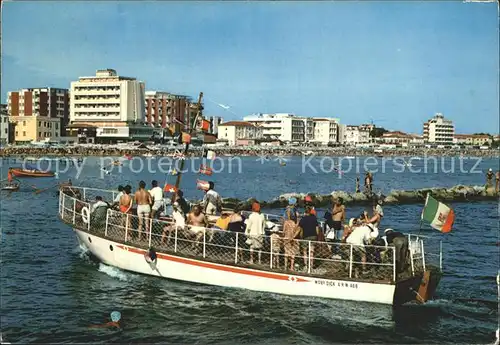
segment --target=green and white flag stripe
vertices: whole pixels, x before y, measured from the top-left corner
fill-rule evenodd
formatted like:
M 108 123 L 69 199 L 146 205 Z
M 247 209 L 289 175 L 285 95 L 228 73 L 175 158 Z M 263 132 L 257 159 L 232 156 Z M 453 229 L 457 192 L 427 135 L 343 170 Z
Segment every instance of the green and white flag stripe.
M 454 213 L 452 209 L 446 205 L 438 201 L 428 194 L 422 215 L 422 220 L 429 222 L 432 227 L 440 231 L 445 232 L 450 232 L 454 221 Z

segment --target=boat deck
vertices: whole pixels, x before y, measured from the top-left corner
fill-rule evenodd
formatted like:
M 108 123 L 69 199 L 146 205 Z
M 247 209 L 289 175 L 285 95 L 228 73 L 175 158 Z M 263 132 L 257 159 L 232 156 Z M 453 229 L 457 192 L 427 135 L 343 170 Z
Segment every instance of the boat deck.
M 259 259 L 258 250 L 254 251 L 252 262 L 250 248 L 246 243 L 247 237 L 241 233 L 205 228 L 200 229 L 176 228 L 171 220 L 145 219 L 143 226 L 139 232 L 139 220 L 137 216 L 108 209 L 103 212 L 96 211 L 87 222 L 82 212 L 83 208 L 91 208 L 90 204 L 82 200 L 82 194 L 90 195 L 88 189 L 77 198 L 60 192 L 60 204 L 59 213 L 62 220 L 73 227 L 116 242 L 144 249 L 152 248 L 157 252 L 224 264 L 282 273 L 295 273 L 300 275 L 326 279 L 349 280 L 392 284 L 400 280 L 404 280 L 425 270 L 425 259 L 423 254 L 423 243 L 421 239 L 410 240 L 410 259 L 404 272 L 396 273 L 394 247 L 365 246 L 366 260 L 363 266 L 361 252 L 362 248 L 349 244 L 282 239 L 278 233 L 262 237 L 262 246 Z M 291 270 L 289 261 L 292 255 L 296 258 L 293 270 Z

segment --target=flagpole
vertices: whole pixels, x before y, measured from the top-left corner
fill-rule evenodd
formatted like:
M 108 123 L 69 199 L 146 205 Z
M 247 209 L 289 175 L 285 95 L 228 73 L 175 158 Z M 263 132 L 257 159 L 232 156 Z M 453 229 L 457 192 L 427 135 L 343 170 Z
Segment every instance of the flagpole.
M 424 206 L 424 209 L 422 210 L 420 222 L 419 231 L 417 235 L 418 237 L 420 234 L 422 229 L 423 219 L 423 214 L 428 201 L 429 196 L 429 192 L 428 194 L 427 192 L 426 199 Z
M 175 188 L 172 198 L 172 204 L 175 202 L 180 184 L 183 170 L 184 168 L 186 158 L 187 160 L 187 155 L 189 147 L 189 143 L 188 141 L 185 145 L 184 153 L 184 157 L 185 158 L 181 159 L 181 163 L 180 168 L 178 172 L 176 181 Z M 203 96 L 203 92 L 200 92 L 197 105 L 197 113 L 193 122 L 193 124 L 190 128 L 189 135 L 192 135 L 196 126 L 196 122 L 201 113 L 201 103 Z M 181 132 L 181 136 L 182 138 L 182 134 Z

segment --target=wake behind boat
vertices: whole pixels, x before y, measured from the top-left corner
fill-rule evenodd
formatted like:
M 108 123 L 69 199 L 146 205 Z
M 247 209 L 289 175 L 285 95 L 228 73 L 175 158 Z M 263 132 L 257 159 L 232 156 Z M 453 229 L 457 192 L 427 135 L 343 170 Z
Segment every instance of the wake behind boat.
M 404 271 L 398 271 L 394 247 L 374 246 L 358 246 L 349 244 L 299 240 L 291 240 L 306 253 L 303 266 L 297 255 L 297 262 L 301 265 L 292 271 L 285 270 L 286 250 L 290 243 L 272 233 L 279 233 L 282 229 L 281 217 L 266 215 L 270 235 L 262 237 L 262 249 L 257 262 L 250 262 L 251 254 L 248 244 L 249 239 L 242 233 L 206 227 L 176 226 L 172 219 L 143 219 L 147 228 L 145 232 L 138 231 L 139 217 L 123 213 L 102 206 L 91 212 L 92 206 L 88 201 L 99 195 L 105 200 L 114 200 L 116 192 L 89 188 L 73 187 L 69 190 L 62 190 L 59 195 L 59 215 L 61 220 L 72 227 L 80 243 L 105 264 L 129 271 L 183 281 L 291 295 L 310 296 L 397 305 L 416 300 L 422 303 L 432 298 L 441 276 L 441 249 L 439 244 L 433 249 L 422 236 L 408 236 L 409 244 L 408 261 Z M 360 255 L 363 250 L 366 254 L 366 262 L 361 262 Z M 219 217 L 213 216 L 212 223 Z

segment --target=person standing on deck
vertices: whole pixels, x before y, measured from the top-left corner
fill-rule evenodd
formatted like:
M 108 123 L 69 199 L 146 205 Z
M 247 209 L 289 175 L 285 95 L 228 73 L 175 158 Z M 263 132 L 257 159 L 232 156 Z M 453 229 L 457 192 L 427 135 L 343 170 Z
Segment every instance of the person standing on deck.
M 190 211 L 190 207 L 183 195 L 183 191 L 182 190 L 178 190 L 177 194 L 176 203 L 177 201 L 179 205 L 181 210 L 185 217 Z
M 209 183 L 209 188 L 206 192 L 205 196 L 203 200 L 204 210 L 205 208 L 205 214 L 212 215 L 214 215 L 222 210 L 222 203 L 220 195 L 214 190 L 214 184 L 211 180 Z
M 258 250 L 258 259 L 259 265 L 261 262 L 261 251 L 263 244 L 263 237 L 265 233 L 266 220 L 264 215 L 260 213 L 261 208 L 259 202 L 254 202 L 252 205 L 252 212 L 249 217 L 246 225 L 246 229 L 245 233 L 248 239 L 247 242 L 250 247 L 250 264 L 253 264 L 254 255 L 254 250 Z
M 131 194 L 131 187 L 132 186 L 128 185 L 123 188 L 123 194 L 120 199 L 119 202 L 119 208 L 121 212 L 125 214 L 123 218 L 122 226 L 126 226 L 127 229 L 130 229 L 130 217 L 127 215 L 131 213 L 131 209 L 133 204 L 133 200 L 130 194 Z
M 152 200 L 152 203 L 151 218 L 155 218 L 155 216 L 158 211 L 163 205 L 163 189 L 158 186 L 158 182 L 154 179 L 152 182 L 152 188 L 149 192 L 151 196 Z
M 149 231 L 149 224 L 148 220 L 150 216 L 151 210 L 151 195 L 145 190 L 146 184 L 144 181 L 140 181 L 139 185 L 139 189 L 135 192 L 135 201 L 137 205 L 138 225 L 139 239 L 142 239 L 143 224 L 145 221 L 144 232 L 147 234 Z
M 308 195 L 306 195 L 304 199 L 305 208 L 306 207 L 310 207 L 311 209 L 311 214 L 315 216 L 317 216 L 317 213 L 314 207 L 312 197 Z
M 494 175 L 492 169 L 490 168 L 487 173 L 486 176 L 486 188 L 488 188 L 492 187 L 492 180 Z
M 121 185 L 119 185 L 118 188 L 118 193 L 114 200 L 113 201 L 113 206 L 118 205 L 120 204 L 120 200 L 121 198 L 124 194 L 124 187 Z
M 314 249 L 313 243 L 311 243 L 310 248 L 310 253 L 309 252 L 309 241 L 318 241 L 318 236 L 321 230 L 320 229 L 318 221 L 315 215 L 312 214 L 312 209 L 310 206 L 306 206 L 305 212 L 305 216 L 300 219 L 298 226 L 300 230 L 298 231 L 302 232 L 302 239 L 305 240 L 301 243 L 304 260 L 304 266 L 308 268 L 308 260 L 309 254 L 311 258 L 311 268 L 313 267 Z
M 343 224 L 345 220 L 345 207 L 343 204 L 343 198 L 339 197 L 335 201 L 332 211 L 333 229 L 335 232 L 335 240 L 339 243 L 342 238 L 343 234 Z
M 285 210 L 284 217 L 283 229 L 284 245 L 285 259 L 284 257 L 285 270 L 289 268 L 294 271 L 295 257 L 299 252 L 298 243 L 296 239 L 298 235 L 298 230 L 297 223 L 299 214 L 296 208 L 296 198 L 289 198 L 288 205 Z M 288 260 L 290 260 L 290 267 L 288 264 Z

